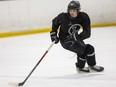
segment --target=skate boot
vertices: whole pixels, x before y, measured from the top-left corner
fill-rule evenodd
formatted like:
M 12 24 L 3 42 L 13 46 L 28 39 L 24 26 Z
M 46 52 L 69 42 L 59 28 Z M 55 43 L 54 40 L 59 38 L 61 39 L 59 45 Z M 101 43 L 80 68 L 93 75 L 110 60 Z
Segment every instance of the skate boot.
M 90 72 L 89 67 L 79 68 L 81 67 L 76 67 L 77 72 L 82 73 L 80 72 L 85 73 L 86 73 Z
M 98 72 L 102 72 L 104 69 L 104 67 L 98 66 L 94 65 L 96 66 L 89 66 L 89 68 L 91 71 Z

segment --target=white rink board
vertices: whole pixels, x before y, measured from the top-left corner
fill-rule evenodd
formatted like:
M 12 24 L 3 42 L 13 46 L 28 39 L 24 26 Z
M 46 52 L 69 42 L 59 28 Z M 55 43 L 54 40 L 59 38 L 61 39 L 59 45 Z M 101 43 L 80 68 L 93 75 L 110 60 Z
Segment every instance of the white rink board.
M 32 29 L 46 28 L 50 28 L 51 26 L 52 19 L 60 13 L 62 12 L 66 12 L 67 11 L 67 7 L 68 3 L 72 0 L 47 0 L 49 1 L 43 0 L 12 0 L 6 1 L 6 0 L 4 1 L 0 1 L 0 33 L 3 32 L 9 32 L 22 31 Z M 92 24 L 110 23 L 116 23 L 116 12 L 115 8 L 116 4 L 116 0 L 99 0 L 101 1 L 93 0 L 80 0 L 81 6 L 81 10 L 87 12 L 91 18 Z

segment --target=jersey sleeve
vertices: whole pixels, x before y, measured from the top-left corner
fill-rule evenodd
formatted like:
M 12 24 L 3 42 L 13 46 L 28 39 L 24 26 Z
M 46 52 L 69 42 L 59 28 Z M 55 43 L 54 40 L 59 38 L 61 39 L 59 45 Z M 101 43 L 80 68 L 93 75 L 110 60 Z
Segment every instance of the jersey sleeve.
M 60 23 L 59 18 L 60 20 L 59 16 L 59 15 L 53 19 L 52 22 L 52 32 L 57 32 L 58 29 L 60 25 Z
M 80 36 L 82 40 L 89 38 L 91 34 L 91 26 L 89 25 L 91 25 L 89 16 L 85 13 L 83 13 L 83 17 L 82 18 L 83 20 L 81 24 L 83 29 L 84 30 L 80 33 L 79 37 Z

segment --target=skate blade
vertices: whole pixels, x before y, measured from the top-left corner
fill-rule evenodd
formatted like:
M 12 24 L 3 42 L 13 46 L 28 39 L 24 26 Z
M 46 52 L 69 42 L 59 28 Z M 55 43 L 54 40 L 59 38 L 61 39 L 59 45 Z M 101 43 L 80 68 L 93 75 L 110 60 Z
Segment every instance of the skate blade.
M 89 68 L 90 72 L 93 73 L 103 73 L 104 71 L 105 70 L 101 71 L 97 71 L 93 69 Z

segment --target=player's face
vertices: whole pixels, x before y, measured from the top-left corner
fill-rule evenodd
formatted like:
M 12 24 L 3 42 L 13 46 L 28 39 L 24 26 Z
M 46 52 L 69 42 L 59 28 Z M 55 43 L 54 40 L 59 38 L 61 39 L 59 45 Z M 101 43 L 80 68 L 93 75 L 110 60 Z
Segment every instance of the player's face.
M 71 17 L 77 17 L 78 14 L 76 9 L 72 9 L 68 11 L 70 12 L 69 13 Z

